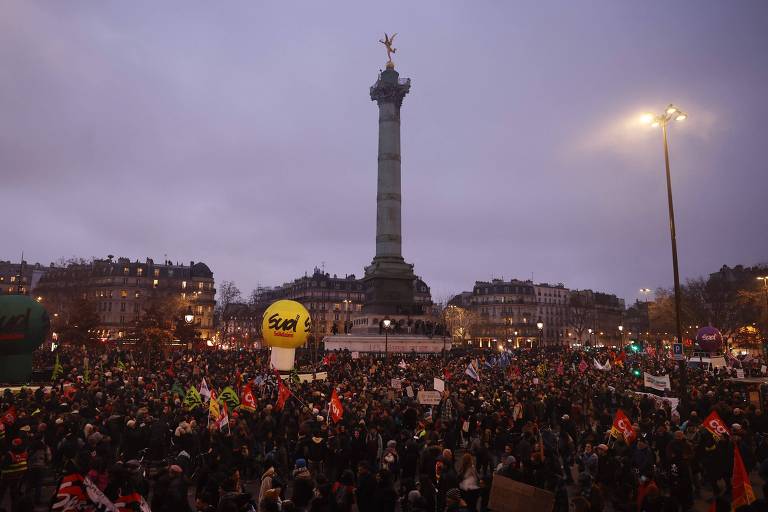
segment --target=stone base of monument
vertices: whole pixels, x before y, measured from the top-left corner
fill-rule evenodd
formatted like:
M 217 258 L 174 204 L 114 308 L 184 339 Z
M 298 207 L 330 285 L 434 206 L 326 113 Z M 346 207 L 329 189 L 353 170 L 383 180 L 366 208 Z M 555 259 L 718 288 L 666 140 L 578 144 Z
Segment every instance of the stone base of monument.
M 391 335 L 387 336 L 375 334 L 352 334 L 328 336 L 323 339 L 325 351 L 344 350 L 361 353 L 382 353 L 386 352 L 390 354 L 425 353 L 440 353 L 443 349 L 450 350 L 452 341 L 446 337 L 445 341 L 442 337 L 431 337 L 420 335 Z

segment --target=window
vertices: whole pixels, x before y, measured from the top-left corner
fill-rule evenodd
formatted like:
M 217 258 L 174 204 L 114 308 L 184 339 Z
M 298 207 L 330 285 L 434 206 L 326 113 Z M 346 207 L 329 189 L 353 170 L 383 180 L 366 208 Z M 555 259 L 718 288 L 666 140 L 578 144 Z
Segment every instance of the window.
M 11 276 L 10 281 L 11 283 L 15 282 L 16 278 L 16 276 Z
M 136 299 L 140 298 L 140 292 L 138 291 L 135 292 L 135 297 Z
M 120 297 L 123 298 L 127 298 L 128 294 L 127 290 L 121 290 L 120 293 Z
M 168 269 L 168 277 L 173 277 L 174 273 L 173 269 Z
M 158 279 L 154 279 L 153 282 L 153 287 L 157 288 L 159 284 L 159 280 Z
M 137 276 L 140 277 L 143 275 L 143 269 L 142 267 L 138 267 L 137 270 Z
M 137 303 L 135 303 L 133 309 L 134 312 L 137 313 L 139 312 L 139 304 Z
M 182 289 L 186 289 L 187 285 L 187 282 L 186 281 L 182 281 L 181 286 Z
M 129 267 L 124 267 L 123 269 L 123 273 L 124 275 L 128 275 L 129 273 Z
M 203 282 L 199 282 L 198 284 L 198 288 L 199 290 L 203 290 L 204 286 L 204 283 Z
M 108 308 L 107 308 L 109 312 L 111 312 L 112 306 L 112 302 L 109 302 L 108 304 Z
M 120 317 L 120 324 L 124 324 L 125 322 L 125 317 L 126 316 L 122 315 Z
M 203 314 L 203 306 L 201 305 L 197 305 L 196 308 L 196 314 L 201 315 Z
M 160 275 L 160 270 L 159 268 L 155 268 L 154 271 L 154 277 L 159 277 Z
M 121 312 L 125 312 L 126 310 L 126 304 L 125 302 L 121 302 L 121 306 L 120 310 Z M 111 303 L 110 304 L 111 306 Z

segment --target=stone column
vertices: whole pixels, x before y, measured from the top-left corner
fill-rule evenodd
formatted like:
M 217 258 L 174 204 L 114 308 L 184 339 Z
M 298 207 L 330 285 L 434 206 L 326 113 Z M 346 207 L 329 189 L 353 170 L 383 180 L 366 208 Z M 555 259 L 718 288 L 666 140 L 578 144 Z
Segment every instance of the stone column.
M 400 143 L 400 110 L 403 99 L 410 89 L 410 79 L 399 80 L 399 74 L 392 68 L 387 68 L 381 75 L 370 91 L 371 99 L 377 102 L 379 109 L 378 165 L 377 199 L 376 247 L 375 259 L 385 259 L 391 262 L 402 261 L 401 208 L 401 166 Z

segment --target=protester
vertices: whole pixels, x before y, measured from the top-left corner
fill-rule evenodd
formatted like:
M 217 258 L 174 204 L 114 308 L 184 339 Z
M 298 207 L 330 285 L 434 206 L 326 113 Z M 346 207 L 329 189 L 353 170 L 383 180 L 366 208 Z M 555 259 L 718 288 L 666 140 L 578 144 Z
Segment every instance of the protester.
M 327 380 L 299 382 L 293 377 L 278 385 L 265 350 L 153 350 L 150 357 L 139 347 L 92 346 L 86 349 L 65 344 L 55 352 L 35 352 L 35 368 L 51 368 L 57 356 L 64 369 L 48 384 L 3 394 L 0 400 L 2 464 L 0 491 L 17 508 L 28 489 L 31 499 L 40 498 L 42 477 L 53 468 L 67 485 L 85 477 L 112 502 L 140 497 L 156 510 L 185 510 L 189 486 L 196 510 L 279 510 L 335 510 L 369 512 L 394 509 L 399 499 L 402 510 L 486 510 L 492 477 L 507 477 L 554 492 L 557 512 L 568 510 L 568 497 L 576 508 L 650 510 L 672 502 L 681 509 L 692 506 L 698 490 L 712 491 L 722 501 L 741 492 L 733 455 L 738 451 L 746 473 L 768 474 L 768 449 L 764 441 L 768 420 L 729 379 L 731 370 L 689 370 L 687 391 L 680 390 L 675 362 L 664 354 L 629 353 L 621 357 L 613 350 L 521 349 L 493 354 L 484 350 L 454 351 L 447 355 L 390 354 L 389 363 L 375 355 L 334 352 L 318 370 L 327 371 Z M 670 377 L 671 391 L 647 389 L 631 369 Z M 418 390 L 431 390 L 436 376 L 447 386 L 437 407 L 418 403 Z M 330 398 L 337 397 L 342 415 L 332 418 L 329 409 Z M 715 413 L 723 428 L 714 432 L 705 420 Z M 307 356 L 297 357 L 298 370 L 313 368 Z M 757 357 L 746 371 L 759 375 L 762 363 Z M 87 383 L 82 377 L 85 353 L 90 361 Z M 246 386 L 256 406 L 243 407 Z

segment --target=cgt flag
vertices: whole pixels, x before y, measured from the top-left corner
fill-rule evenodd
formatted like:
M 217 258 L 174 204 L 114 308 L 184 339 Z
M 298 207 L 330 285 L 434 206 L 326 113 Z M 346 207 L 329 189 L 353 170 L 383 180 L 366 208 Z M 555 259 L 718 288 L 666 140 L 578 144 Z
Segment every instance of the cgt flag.
M 241 394 L 240 405 L 240 409 L 251 412 L 255 412 L 256 408 L 256 400 L 251 387 L 251 383 L 247 383 L 243 389 Z
M 610 433 L 615 439 L 623 439 L 627 445 L 631 445 L 635 441 L 637 434 L 633 428 L 629 419 L 621 409 L 618 409 L 616 413 Z
M 726 434 L 730 436 L 730 431 L 717 412 L 713 410 L 704 421 L 704 426 L 711 434 L 718 441 Z
M 342 404 L 338 396 L 336 389 L 333 390 L 330 402 L 329 411 L 331 419 L 336 423 L 342 419 L 343 415 L 343 409 Z

